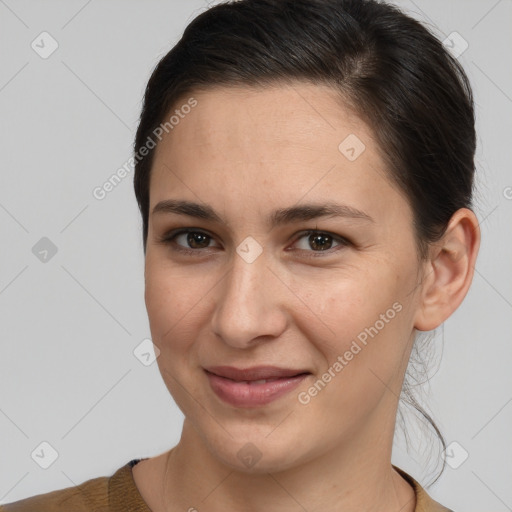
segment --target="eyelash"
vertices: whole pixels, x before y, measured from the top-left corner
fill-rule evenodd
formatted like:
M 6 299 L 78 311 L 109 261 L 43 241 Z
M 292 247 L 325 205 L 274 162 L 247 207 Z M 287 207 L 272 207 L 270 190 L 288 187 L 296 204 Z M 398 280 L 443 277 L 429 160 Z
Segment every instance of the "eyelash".
M 199 233 L 211 239 L 215 238 L 203 230 L 188 228 L 169 232 L 169 233 L 158 239 L 158 243 L 170 246 L 173 250 L 185 255 L 197 256 L 201 256 L 201 253 L 208 248 L 196 249 L 185 248 L 176 244 L 175 239 L 180 235 L 186 233 Z M 300 249 L 297 251 L 302 252 L 311 253 L 306 257 L 311 258 L 323 257 L 325 255 L 332 255 L 334 251 L 352 244 L 345 238 L 327 231 L 317 230 L 305 230 L 307 231 L 300 232 L 298 237 L 294 239 L 294 244 L 303 238 L 313 234 L 322 235 L 327 235 L 341 245 L 324 251 L 311 251 Z

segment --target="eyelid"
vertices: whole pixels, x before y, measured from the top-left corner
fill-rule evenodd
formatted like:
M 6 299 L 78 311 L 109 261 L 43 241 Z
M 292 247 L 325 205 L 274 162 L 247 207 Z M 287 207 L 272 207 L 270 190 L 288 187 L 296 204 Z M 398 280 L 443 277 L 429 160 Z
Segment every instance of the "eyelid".
M 293 249 L 288 252 L 297 252 L 305 254 L 305 258 L 326 258 L 353 244 L 347 239 L 347 238 L 329 231 L 320 229 L 309 229 L 298 232 L 296 236 L 294 236 L 292 244 L 296 243 L 301 239 L 312 234 L 325 235 L 331 236 L 333 240 L 339 243 L 339 245 L 323 251 L 317 251 L 301 249 Z
M 198 255 L 205 250 L 211 248 L 209 247 L 202 249 L 194 249 L 181 246 L 176 243 L 175 239 L 180 235 L 188 233 L 199 233 L 205 235 L 211 239 L 211 240 L 215 240 L 215 236 L 207 231 L 201 228 L 188 227 L 186 228 L 181 228 L 175 229 L 165 233 L 163 236 L 157 238 L 157 243 L 165 245 L 172 246 L 173 251 L 189 254 Z
M 199 255 L 206 250 L 210 249 L 210 247 L 199 249 L 194 249 L 181 246 L 175 243 L 175 240 L 179 235 L 192 232 L 205 235 L 214 241 L 216 236 L 201 228 L 186 227 L 188 228 L 179 228 L 168 232 L 161 237 L 158 237 L 157 242 L 166 245 L 173 245 L 172 249 L 183 254 L 188 254 Z M 324 251 L 317 251 L 301 249 L 293 249 L 297 252 L 310 253 L 307 257 L 318 257 L 324 255 L 328 255 L 332 254 L 341 248 L 351 245 L 351 241 L 344 237 L 326 230 L 316 229 L 309 229 L 300 231 L 293 236 L 292 245 L 301 239 L 312 234 L 321 234 L 330 236 L 340 245 Z

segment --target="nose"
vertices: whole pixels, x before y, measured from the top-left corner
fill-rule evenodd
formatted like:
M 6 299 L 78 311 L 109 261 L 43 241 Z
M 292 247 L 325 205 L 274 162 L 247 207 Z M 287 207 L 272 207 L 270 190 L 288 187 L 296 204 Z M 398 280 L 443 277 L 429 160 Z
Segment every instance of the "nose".
M 263 254 L 250 264 L 237 254 L 235 254 L 229 270 L 218 288 L 219 295 L 216 308 L 211 320 L 213 332 L 227 344 L 235 348 L 248 348 L 263 341 L 279 337 L 286 330 L 287 320 L 286 312 L 282 300 L 285 296 L 280 288 L 284 286 L 269 267 L 266 259 Z

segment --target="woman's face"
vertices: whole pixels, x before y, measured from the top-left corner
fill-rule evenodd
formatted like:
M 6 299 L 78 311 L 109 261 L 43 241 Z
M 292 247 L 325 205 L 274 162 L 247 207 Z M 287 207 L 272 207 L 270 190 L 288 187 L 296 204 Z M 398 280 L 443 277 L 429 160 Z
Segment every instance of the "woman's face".
M 160 351 L 158 365 L 166 385 L 201 443 L 215 459 L 238 469 L 252 472 L 285 469 L 314 458 L 339 453 L 378 456 L 391 450 L 397 402 L 414 334 L 421 274 L 416 255 L 411 209 L 403 196 L 389 181 L 371 131 L 359 118 L 344 108 L 331 88 L 298 82 L 294 87 L 250 88 L 218 88 L 193 94 L 192 108 L 181 108 L 179 118 L 157 146 L 150 184 L 150 208 L 145 273 L 145 296 L 153 342 Z M 172 238 L 177 230 L 190 230 Z M 256 369 L 245 373 L 234 370 Z

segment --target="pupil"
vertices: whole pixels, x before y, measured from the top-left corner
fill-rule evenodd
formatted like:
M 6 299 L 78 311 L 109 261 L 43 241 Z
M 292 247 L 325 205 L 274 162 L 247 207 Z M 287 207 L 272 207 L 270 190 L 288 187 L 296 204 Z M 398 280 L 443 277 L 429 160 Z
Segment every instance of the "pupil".
M 310 236 L 309 241 L 310 239 L 311 247 L 314 248 L 319 249 L 320 251 L 324 250 L 328 250 L 331 246 L 332 244 L 332 240 L 329 244 L 330 235 L 314 234 Z M 329 245 L 329 247 L 324 247 L 325 244 Z
M 195 248 L 202 248 L 201 243 L 201 241 L 206 241 L 207 235 L 206 235 L 199 233 L 189 233 L 188 238 L 187 236 L 187 241 L 191 247 Z M 200 247 L 197 246 L 198 243 Z

